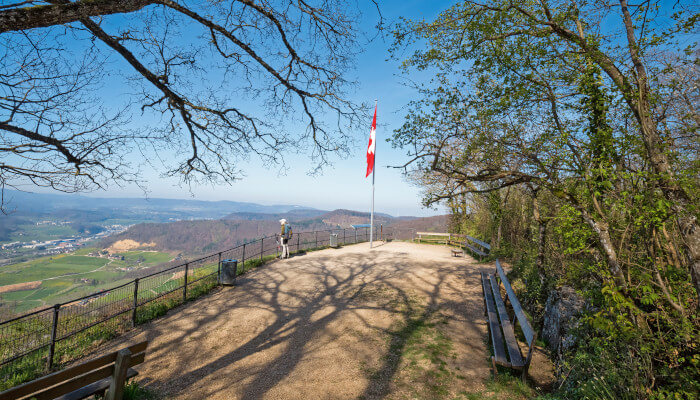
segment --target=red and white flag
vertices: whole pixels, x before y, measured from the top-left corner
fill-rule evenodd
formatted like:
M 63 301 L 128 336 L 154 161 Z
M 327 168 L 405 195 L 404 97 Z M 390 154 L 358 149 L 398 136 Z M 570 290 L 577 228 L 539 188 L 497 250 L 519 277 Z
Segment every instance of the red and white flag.
M 367 163 L 366 178 L 373 172 L 375 160 L 375 150 L 376 146 L 375 141 L 376 121 L 377 113 L 377 106 L 375 105 L 374 117 L 372 122 L 370 136 L 366 155 L 367 159 Z

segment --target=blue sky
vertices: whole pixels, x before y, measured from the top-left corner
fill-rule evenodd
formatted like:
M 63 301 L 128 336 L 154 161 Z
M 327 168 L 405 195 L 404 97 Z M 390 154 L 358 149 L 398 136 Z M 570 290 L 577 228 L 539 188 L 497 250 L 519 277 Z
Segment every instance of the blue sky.
M 356 139 L 348 158 L 330 157 L 334 165 L 324 168 L 319 175 L 309 176 L 312 163 L 307 156 L 291 154 L 285 156 L 286 167 L 282 170 L 278 167 L 267 167 L 258 159 L 252 158 L 240 165 L 245 174 L 241 180 L 229 185 L 214 186 L 208 185 L 195 185 L 190 188 L 179 186 L 177 179 L 164 179 L 155 171 L 146 171 L 144 177 L 149 197 L 170 198 L 191 198 L 201 200 L 222 200 L 245 201 L 267 204 L 295 204 L 324 209 L 344 208 L 369 211 L 371 196 L 371 178 L 365 179 L 365 154 L 371 121 L 369 119 L 364 130 L 352 133 Z M 409 215 L 426 216 L 446 213 L 444 209 L 426 209 L 421 204 L 420 189 L 406 181 L 399 170 L 386 167 L 405 163 L 405 151 L 392 148 L 385 140 L 402 123 L 404 116 L 403 108 L 415 95 L 414 91 L 401 84 L 397 60 L 388 60 L 391 38 L 378 36 L 365 46 L 366 51 L 358 57 L 355 70 L 350 73 L 359 82 L 356 90 L 349 95 L 356 102 L 372 103 L 375 98 L 379 101 L 378 114 L 375 210 L 395 215 Z M 381 5 L 381 11 L 387 26 L 401 16 L 417 19 L 430 19 L 453 2 L 397 1 L 383 1 Z M 103 191 L 87 194 L 98 197 L 144 197 L 144 191 L 136 186 L 119 188 L 115 186 Z M 376 36 L 375 26 L 379 17 L 376 11 L 368 9 L 361 27 L 365 28 L 365 36 Z
M 177 179 L 161 178 L 160 171 L 146 170 L 143 174 L 149 197 L 213 200 L 229 200 L 254 202 L 264 204 L 295 204 L 324 209 L 347 208 L 357 210 L 370 210 L 371 179 L 364 177 L 366 145 L 371 121 L 368 117 L 365 127 L 351 134 L 355 137 L 350 156 L 346 159 L 330 156 L 333 164 L 314 176 L 308 175 L 314 164 L 306 155 L 286 154 L 284 169 L 264 165 L 258 158 L 252 158 L 239 164 L 245 175 L 231 185 L 195 185 L 188 188 L 178 185 Z M 363 0 L 356 5 L 366 10 L 363 22 L 359 25 L 364 37 L 376 37 L 364 46 L 365 50 L 356 60 L 356 69 L 350 71 L 349 80 L 356 80 L 358 84 L 354 92 L 348 94 L 355 103 L 372 103 L 374 99 L 379 99 L 377 141 L 376 210 L 394 215 L 433 215 L 445 213 L 444 208 L 426 209 L 421 206 L 421 189 L 406 181 L 399 170 L 386 167 L 404 164 L 407 159 L 405 151 L 393 148 L 385 141 L 402 122 L 405 114 L 404 106 L 417 95 L 413 90 L 403 85 L 396 60 L 388 60 L 391 37 L 376 36 L 375 26 L 379 17 L 371 2 Z M 388 27 L 401 16 L 408 18 L 432 20 L 438 13 L 455 3 L 454 1 L 399 1 L 380 1 L 381 12 Z M 121 187 L 113 186 L 104 191 L 88 194 L 99 197 L 141 197 L 146 196 L 141 188 L 134 186 Z M 411 80 L 429 79 L 428 73 L 418 74 L 412 72 Z M 110 82 L 106 84 L 108 91 L 124 89 Z M 671 11 L 670 2 L 661 9 L 661 14 Z M 116 16 L 108 22 L 118 24 L 120 17 Z M 131 123 L 140 123 L 137 114 Z M 129 157 L 136 160 L 141 156 L 133 154 Z M 654 23 L 662 23 L 664 19 L 658 18 Z M 38 190 L 31 186 L 23 190 Z M 618 18 L 613 12 L 609 18 Z M 248 102 L 242 106 L 251 107 Z

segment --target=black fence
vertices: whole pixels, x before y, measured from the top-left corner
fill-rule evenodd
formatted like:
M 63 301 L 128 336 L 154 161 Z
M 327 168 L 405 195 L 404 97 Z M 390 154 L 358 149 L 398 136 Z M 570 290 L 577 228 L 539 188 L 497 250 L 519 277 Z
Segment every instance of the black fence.
M 36 377 L 81 357 L 96 344 L 114 337 L 140 323 L 164 314 L 167 310 L 208 291 L 219 284 L 221 260 L 236 259 L 239 263 L 240 274 L 278 255 L 280 249 L 276 235 L 271 235 L 223 251 L 149 274 L 112 288 L 0 322 L 0 391 Z M 329 246 L 332 235 L 337 235 L 337 244 L 350 244 L 369 241 L 370 235 L 369 228 L 337 229 L 295 233 L 289 244 L 291 253 L 322 248 Z M 375 227 L 374 237 L 378 240 L 413 239 L 413 230 L 397 230 Z

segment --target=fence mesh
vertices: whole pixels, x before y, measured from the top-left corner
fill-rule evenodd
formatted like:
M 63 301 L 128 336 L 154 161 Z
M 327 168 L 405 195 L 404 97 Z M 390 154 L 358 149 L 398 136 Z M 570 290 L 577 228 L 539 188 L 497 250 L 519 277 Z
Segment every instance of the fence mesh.
M 97 293 L 5 321 L 0 323 L 0 391 L 35 378 L 82 356 L 91 347 L 124 332 L 135 324 L 147 321 L 164 314 L 167 310 L 207 292 L 219 283 L 220 260 L 235 259 L 239 262 L 239 274 L 258 266 L 265 261 L 278 256 L 281 250 L 278 236 L 268 236 L 236 247 L 154 273 Z M 295 233 L 289 243 L 291 254 L 330 246 L 330 234 L 338 235 L 338 244 L 353 244 L 369 240 L 369 228 L 337 229 Z M 404 238 L 408 233 L 385 230 L 387 237 Z
M 31 380 L 47 371 L 47 361 L 51 337 L 54 310 L 50 308 L 8 321 L 0 325 L 0 358 L 2 362 L 0 369 L 0 382 L 5 381 L 6 377 L 15 376 L 20 380 Z

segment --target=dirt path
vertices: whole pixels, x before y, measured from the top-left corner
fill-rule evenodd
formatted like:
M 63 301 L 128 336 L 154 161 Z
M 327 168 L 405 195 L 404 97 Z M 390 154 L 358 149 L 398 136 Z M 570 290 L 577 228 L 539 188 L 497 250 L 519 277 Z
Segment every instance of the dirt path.
M 493 269 L 491 265 L 477 264 L 472 258 L 452 258 L 448 247 L 395 242 L 381 245 L 370 251 L 367 243 L 320 251 L 274 262 L 247 273 L 235 288 L 226 288 L 175 310 L 154 322 L 143 325 L 110 345 L 109 350 L 144 339 L 151 341 L 146 361 L 140 368 L 139 383 L 169 399 L 308 399 L 453 398 L 458 394 L 481 392 L 490 375 L 486 342 L 487 333 L 479 275 L 480 269 Z

